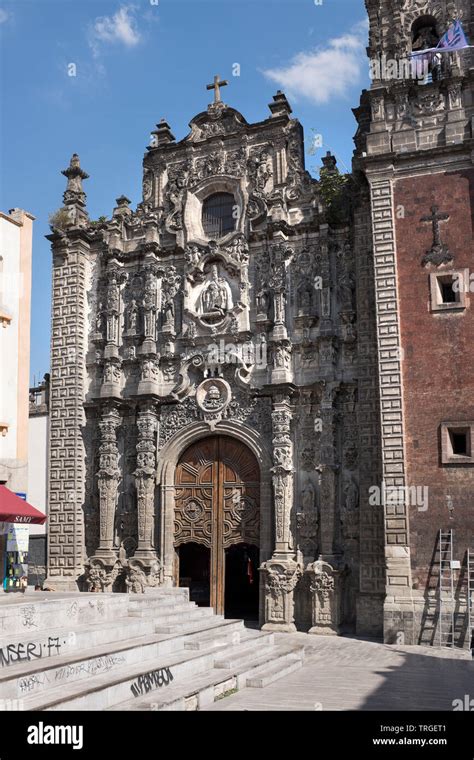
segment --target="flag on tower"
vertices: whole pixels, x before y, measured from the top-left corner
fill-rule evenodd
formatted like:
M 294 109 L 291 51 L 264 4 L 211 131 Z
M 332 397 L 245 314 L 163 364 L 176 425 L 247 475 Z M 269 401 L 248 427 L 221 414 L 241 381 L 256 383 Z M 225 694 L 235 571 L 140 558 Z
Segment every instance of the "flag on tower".
M 450 52 L 470 47 L 461 23 L 459 20 L 455 20 L 442 37 L 436 47 L 412 52 L 412 56 L 425 56 L 429 53 Z

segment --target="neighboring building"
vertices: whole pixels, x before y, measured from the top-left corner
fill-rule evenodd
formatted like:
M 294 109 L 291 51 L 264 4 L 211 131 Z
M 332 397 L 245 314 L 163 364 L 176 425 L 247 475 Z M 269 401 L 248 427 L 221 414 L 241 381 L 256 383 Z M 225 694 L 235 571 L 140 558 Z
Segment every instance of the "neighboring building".
M 269 119 L 249 125 L 240 113 L 221 102 L 218 78 L 214 81 L 215 102 L 191 120 L 189 136 L 177 143 L 166 121 L 160 121 L 143 162 L 143 200 L 133 212 L 125 195 L 118 198 L 111 221 L 90 222 L 82 182 L 87 176 L 75 154 L 64 173 L 69 183 L 52 233 L 53 279 L 48 583 L 57 589 L 141 590 L 159 583 L 189 585 L 195 599 L 233 615 L 257 616 L 267 629 L 384 635 L 386 642 L 431 640 L 440 620 L 458 645 L 467 643 L 466 549 L 474 549 L 473 477 L 474 383 L 467 350 L 474 337 L 469 294 L 456 295 L 453 275 L 472 266 L 473 70 L 464 54 L 446 54 L 446 64 L 427 82 L 376 80 L 355 111 L 359 126 L 352 178 L 345 183 L 328 153 L 318 182 L 305 171 L 303 131 L 281 91 L 274 96 Z M 394 14 L 391 2 L 367 2 L 371 27 L 369 55 L 378 50 L 398 59 L 448 29 L 450 3 L 405 1 Z M 456 598 L 439 594 L 439 530 L 455 529 L 455 557 L 463 563 L 460 574 L 444 563 L 443 583 L 456 585 Z M 409 507 L 405 486 L 428 486 L 428 498 Z M 470 10 L 464 3 L 465 29 L 470 32 Z M 399 489 L 383 501 L 383 487 Z
M 48 511 L 48 449 L 49 427 L 49 374 L 45 374 L 43 382 L 36 386 L 29 389 L 29 426 L 28 445 L 29 449 L 28 468 L 28 499 L 38 510 L 47 515 Z M 29 556 L 29 562 L 30 582 L 36 585 L 44 580 L 46 573 L 46 525 L 30 525 Z
M 33 216 L 20 209 L 11 209 L 8 215 L 0 212 L 0 424 L 0 482 L 16 493 L 27 494 L 28 478 L 28 404 L 30 349 L 30 324 Z

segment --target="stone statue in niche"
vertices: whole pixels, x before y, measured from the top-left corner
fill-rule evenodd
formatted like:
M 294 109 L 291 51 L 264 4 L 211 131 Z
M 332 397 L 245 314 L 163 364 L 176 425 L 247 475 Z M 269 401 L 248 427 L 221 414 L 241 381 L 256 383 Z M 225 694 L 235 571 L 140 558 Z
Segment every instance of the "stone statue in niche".
M 164 303 L 163 310 L 163 324 L 174 327 L 175 317 L 175 309 L 174 298 L 169 294 Z
M 129 306 L 127 318 L 127 328 L 130 333 L 134 334 L 137 332 L 138 320 L 138 308 L 136 300 L 132 299 Z
M 275 348 L 274 353 L 274 367 L 278 369 L 282 369 L 289 370 L 291 362 L 291 358 L 289 350 L 287 346 L 281 345 Z
M 345 500 L 345 508 L 350 511 L 355 510 L 358 506 L 359 495 L 358 492 L 358 488 L 356 484 L 352 478 L 347 478 L 347 480 L 344 488 Z
M 310 315 L 312 311 L 312 294 L 310 286 L 307 285 L 300 288 L 298 292 L 297 302 L 298 310 L 298 314 L 305 315 Z
M 338 289 L 338 293 L 340 301 L 341 307 L 344 310 L 353 310 L 354 293 L 355 285 L 353 276 L 349 273 L 344 273 L 340 279 Z
M 315 502 L 315 495 L 314 488 L 308 478 L 301 492 L 301 496 L 302 506 L 304 512 L 310 512 L 314 510 Z
M 96 317 L 96 333 L 103 336 L 104 324 L 104 319 L 103 304 L 101 301 L 98 306 Z
M 199 314 L 209 314 L 219 312 L 223 315 L 233 308 L 233 302 L 231 290 L 228 281 L 223 277 L 219 276 L 218 265 L 212 264 L 210 272 L 210 276 L 200 296 L 197 310 Z
M 263 315 L 268 318 L 269 307 L 270 303 L 268 291 L 262 289 L 256 294 L 257 311 L 259 315 Z

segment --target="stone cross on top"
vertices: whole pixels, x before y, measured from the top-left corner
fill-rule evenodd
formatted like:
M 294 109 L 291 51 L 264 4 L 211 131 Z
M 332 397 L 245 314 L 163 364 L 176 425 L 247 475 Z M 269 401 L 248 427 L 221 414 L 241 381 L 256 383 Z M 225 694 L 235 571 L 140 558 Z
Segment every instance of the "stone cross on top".
M 222 102 L 221 98 L 220 87 L 227 86 L 229 81 L 225 80 L 220 81 L 219 75 L 216 75 L 212 84 L 205 85 L 207 90 L 214 90 L 214 104 Z

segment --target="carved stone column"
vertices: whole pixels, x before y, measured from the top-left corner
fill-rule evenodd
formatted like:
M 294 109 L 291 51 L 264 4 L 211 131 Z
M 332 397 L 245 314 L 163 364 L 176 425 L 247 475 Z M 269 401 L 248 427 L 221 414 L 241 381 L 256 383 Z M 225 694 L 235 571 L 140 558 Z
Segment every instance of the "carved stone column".
M 156 324 L 157 302 L 157 268 L 151 264 L 147 264 L 145 268 L 145 277 L 142 303 L 144 340 L 140 350 L 142 354 L 156 354 Z
M 119 274 L 116 269 L 111 269 L 107 274 L 106 297 L 105 307 L 106 329 L 106 343 L 104 351 L 104 357 L 118 357 L 119 320 L 120 314 L 120 299 Z
M 137 418 L 138 435 L 137 448 L 137 467 L 134 473 L 137 496 L 138 526 L 138 546 L 134 556 L 143 560 L 156 561 L 156 552 L 154 548 L 154 506 L 156 463 L 156 437 L 158 425 L 156 405 L 150 401 L 140 407 Z
M 337 456 L 335 446 L 335 417 L 334 400 L 339 387 L 339 382 L 324 383 L 321 405 L 321 419 L 322 423 L 321 436 L 321 453 L 320 457 L 321 487 L 320 542 L 320 558 L 333 563 L 338 561 L 334 555 L 334 545 L 338 535 L 336 531 L 336 474 L 338 467 Z
M 290 428 L 292 416 L 289 397 L 281 394 L 275 397 L 272 415 L 274 459 L 273 477 L 275 524 L 275 549 L 272 558 L 260 567 L 264 577 L 265 599 L 265 630 L 296 631 L 294 623 L 294 597 L 293 592 L 302 574 L 301 564 L 295 561 L 292 527 L 293 487 L 293 447 L 290 435 Z
M 270 246 L 270 261 L 269 284 L 273 297 L 273 303 L 274 325 L 271 338 L 275 341 L 286 341 L 288 336 L 286 325 L 286 271 L 287 263 L 293 254 L 293 249 L 289 247 L 284 238 L 274 243 Z
M 99 495 L 100 525 L 100 541 L 99 546 L 95 553 L 95 557 L 99 558 L 107 564 L 113 565 L 117 558 L 117 554 L 114 548 L 114 524 L 120 475 L 118 464 L 119 454 L 117 444 L 116 432 L 121 423 L 120 412 L 115 404 L 106 404 L 102 409 L 101 418 L 98 424 L 100 432 L 99 461 L 99 468 L 97 475 Z
M 343 572 L 321 559 L 307 566 L 306 571 L 309 577 L 309 587 L 311 596 L 312 612 L 312 626 L 308 633 L 317 634 L 338 635 L 342 617 L 342 580 Z

